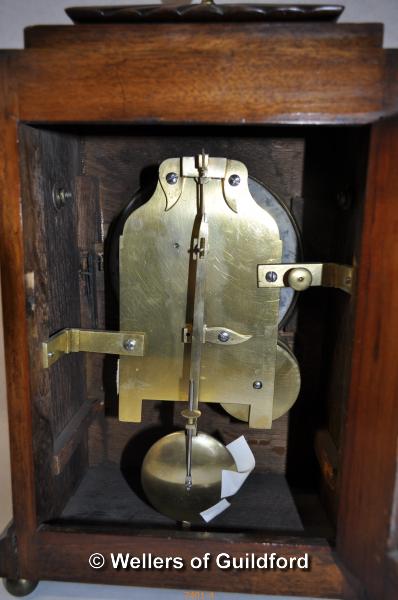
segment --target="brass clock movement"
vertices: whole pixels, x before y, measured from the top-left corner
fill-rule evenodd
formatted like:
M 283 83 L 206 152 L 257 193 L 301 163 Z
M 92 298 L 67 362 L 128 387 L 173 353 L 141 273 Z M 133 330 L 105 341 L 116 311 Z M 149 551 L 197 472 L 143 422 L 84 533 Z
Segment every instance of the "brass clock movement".
M 278 337 L 278 326 L 286 318 L 298 292 L 313 286 L 332 286 L 351 293 L 353 267 L 334 264 L 296 263 L 300 248 L 298 229 L 290 212 L 266 186 L 250 177 L 244 164 L 231 158 L 209 156 L 204 150 L 200 155 L 165 159 L 159 167 L 157 185 L 152 197 L 125 217 L 119 243 L 119 270 L 120 332 L 80 331 L 62 331 L 43 344 L 44 365 L 49 366 L 65 353 L 76 351 L 119 353 L 117 380 L 120 421 L 141 422 L 143 402 L 150 400 L 183 402 L 181 413 L 186 422 L 185 430 L 168 434 L 157 441 L 147 453 L 142 466 L 142 484 L 149 500 L 161 512 L 179 521 L 201 524 L 201 513 L 220 501 L 223 470 L 235 470 L 235 462 L 229 451 L 220 441 L 200 430 L 201 403 L 217 403 L 234 418 L 247 422 L 248 428 L 267 429 L 293 406 L 300 390 L 300 369 L 294 354 Z

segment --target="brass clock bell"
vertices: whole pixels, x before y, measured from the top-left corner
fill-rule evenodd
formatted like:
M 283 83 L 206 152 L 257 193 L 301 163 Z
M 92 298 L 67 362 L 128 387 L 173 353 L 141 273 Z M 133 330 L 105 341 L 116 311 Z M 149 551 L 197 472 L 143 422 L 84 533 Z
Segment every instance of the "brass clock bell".
M 333 264 L 299 264 L 300 239 L 293 217 L 276 196 L 261 183 L 249 177 L 245 164 L 232 159 L 211 157 L 204 152 L 196 156 L 167 159 L 160 164 L 157 186 L 150 200 L 136 208 L 125 220 L 119 247 L 120 313 L 120 332 L 63 330 L 43 345 L 44 365 L 49 366 L 64 353 L 82 351 L 118 354 L 119 420 L 140 423 L 143 402 L 149 400 L 184 402 L 181 413 L 186 422 L 185 429 L 162 437 L 149 450 L 142 464 L 142 484 L 148 498 L 156 509 L 175 520 L 203 524 L 200 513 L 219 502 L 223 470 L 235 471 L 234 457 L 221 442 L 200 430 L 201 403 L 218 403 L 234 418 L 247 422 L 250 428 L 270 429 L 273 421 L 287 412 L 296 400 L 300 387 L 300 370 L 294 354 L 278 337 L 278 328 L 294 303 L 295 293 L 316 285 L 332 286 L 351 293 L 353 267 Z

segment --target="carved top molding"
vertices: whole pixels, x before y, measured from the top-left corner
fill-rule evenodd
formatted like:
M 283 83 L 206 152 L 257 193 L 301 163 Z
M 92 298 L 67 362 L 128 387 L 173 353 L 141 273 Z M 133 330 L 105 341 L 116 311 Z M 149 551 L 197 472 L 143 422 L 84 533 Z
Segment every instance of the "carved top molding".
M 68 8 L 64 10 L 75 24 L 87 24 L 157 22 L 248 22 L 305 22 L 336 21 L 345 8 L 340 5 L 308 5 L 260 4 L 216 4 L 210 1 L 197 4 L 186 4 L 113 6 L 75 7 Z

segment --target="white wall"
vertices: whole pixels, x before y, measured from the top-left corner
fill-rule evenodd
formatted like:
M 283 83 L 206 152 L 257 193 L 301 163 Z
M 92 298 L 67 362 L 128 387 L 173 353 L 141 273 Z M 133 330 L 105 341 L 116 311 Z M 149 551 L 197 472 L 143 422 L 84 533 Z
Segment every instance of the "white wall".
M 79 0 L 68 2 L 64 0 L 0 0 L 0 48 L 23 48 L 23 29 L 28 26 L 38 24 L 54 24 L 71 23 L 63 11 L 65 7 L 73 5 L 107 5 L 112 4 L 112 0 Z M 145 591 L 137 589 L 126 590 L 108 587 L 49 584 L 42 584 L 30 598 L 62 599 L 67 598 L 90 598 L 103 599 L 114 598 L 120 600 L 137 598 L 149 600 L 155 597 L 164 600 L 179 598 L 184 599 L 183 591 Z M 398 0 L 336 0 L 336 4 L 340 3 L 347 6 L 340 22 L 383 22 L 385 26 L 385 34 L 384 43 L 385 47 L 398 47 Z M 0 310 L 0 532 L 12 516 L 11 505 L 10 478 L 7 419 L 4 370 L 3 329 Z M 238 596 L 216 593 L 217 600 L 237 600 Z M 136 1 L 132 0 L 116 0 L 113 4 L 142 4 L 145 0 Z M 315 4 L 317 0 L 304 0 L 303 4 Z M 0 599 L 7 597 L 0 587 Z M 254 4 L 262 0 L 252 0 Z M 239 598 L 243 600 L 242 594 Z

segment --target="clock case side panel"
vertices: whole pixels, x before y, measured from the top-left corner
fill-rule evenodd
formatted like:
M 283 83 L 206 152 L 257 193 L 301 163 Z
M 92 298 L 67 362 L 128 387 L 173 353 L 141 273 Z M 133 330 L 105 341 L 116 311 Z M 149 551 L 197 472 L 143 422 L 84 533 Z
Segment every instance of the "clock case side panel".
M 19 553 L 15 566 L 18 576 L 32 580 L 32 539 L 40 524 L 58 515 L 86 472 L 88 465 L 88 426 L 101 404 L 102 387 L 95 356 L 71 355 L 50 372 L 42 367 L 42 341 L 65 326 L 95 328 L 97 320 L 91 295 L 89 256 L 94 251 L 98 236 L 95 225 L 96 189 L 89 177 L 83 181 L 79 176 L 79 137 L 64 132 L 35 128 L 19 123 L 11 111 L 11 117 L 4 119 L 5 140 L 2 179 L 2 283 L 7 376 L 13 493 L 14 523 L 4 539 L 6 544 Z M 58 204 L 60 192 L 66 192 L 69 210 Z M 7 561 L 4 574 L 13 579 L 17 576 L 9 571 L 12 561 Z M 90 211 L 90 219 L 84 218 L 83 211 Z M 28 362 L 24 365 L 25 351 Z M 13 79 L 7 77 L 8 86 Z
M 358 297 L 353 353 L 352 376 L 344 439 L 342 486 L 339 509 L 337 548 L 344 561 L 363 582 L 371 598 L 393 598 L 396 592 L 397 576 L 396 560 L 397 542 L 394 536 L 394 513 L 397 501 L 396 496 L 394 509 L 394 487 L 397 481 L 398 406 L 397 396 L 398 384 L 396 364 L 398 322 L 397 318 L 398 288 L 395 277 L 398 272 L 398 178 L 396 166 L 398 157 L 398 115 L 373 124 L 372 130 L 367 181 L 364 228 L 361 247 L 361 257 L 357 281 Z
M 387 49 L 385 53 L 385 87 L 384 106 L 385 118 L 372 125 L 365 198 L 365 211 L 358 278 L 358 299 L 353 352 L 352 376 L 343 445 L 343 465 L 338 516 L 337 551 L 348 568 L 363 582 L 370 598 L 395 599 L 398 586 L 398 461 L 397 457 L 398 433 L 397 371 L 395 366 L 397 352 L 395 332 L 397 328 L 396 301 L 397 287 L 394 277 L 397 270 L 398 251 L 397 244 L 398 184 L 396 165 L 398 153 L 398 49 Z
M 42 342 L 64 327 L 80 327 L 93 328 L 93 316 L 85 311 L 88 270 L 82 246 L 82 238 L 96 222 L 94 210 L 91 221 L 83 221 L 80 214 L 87 201 L 87 194 L 82 193 L 79 177 L 80 163 L 78 137 L 49 129 L 39 129 L 20 123 L 18 132 L 20 156 L 22 211 L 25 253 L 26 307 L 31 380 L 31 400 L 33 412 L 34 452 L 37 514 L 39 522 L 51 519 L 61 511 L 71 492 L 78 484 L 88 465 L 87 436 L 83 424 L 94 408 L 96 387 L 92 388 L 88 397 L 86 386 L 86 374 L 87 358 L 81 354 L 71 354 L 50 369 L 44 369 L 42 362 Z M 91 194 L 91 203 L 95 202 L 95 188 Z
M 17 125 L 16 118 L 18 114 L 15 82 L 9 69 L 10 52 L 0 52 L 0 121 L 2 134 L 0 144 L 0 173 L 1 215 L 0 224 L 1 230 L 0 241 L 3 315 L 8 412 L 10 439 L 11 473 L 13 508 L 13 523 L 1 540 L 1 563 L 2 573 L 10 577 L 20 577 L 22 572 L 29 578 L 31 558 L 29 550 L 29 542 L 36 527 L 36 510 L 33 459 L 32 413 L 30 401 L 29 358 L 27 344 L 27 324 L 25 318 L 25 293 L 23 236 L 20 215 L 20 187 Z
M 297 490 L 296 501 L 300 504 L 312 482 L 318 480 L 322 503 L 334 527 L 336 527 L 341 481 L 344 431 L 351 371 L 351 360 L 356 302 L 359 291 L 354 285 L 353 294 L 347 295 L 335 290 L 313 289 L 299 295 L 296 314 L 295 337 L 295 352 L 300 364 L 302 383 L 299 399 L 290 411 L 287 463 L 287 475 L 290 485 Z M 319 257 L 326 262 L 332 260 L 339 263 L 359 265 L 365 195 L 364 184 L 366 177 L 369 136 L 369 128 L 309 128 L 307 136 L 303 184 L 302 234 L 304 259 L 310 262 Z M 304 502 L 303 510 L 308 510 Z

